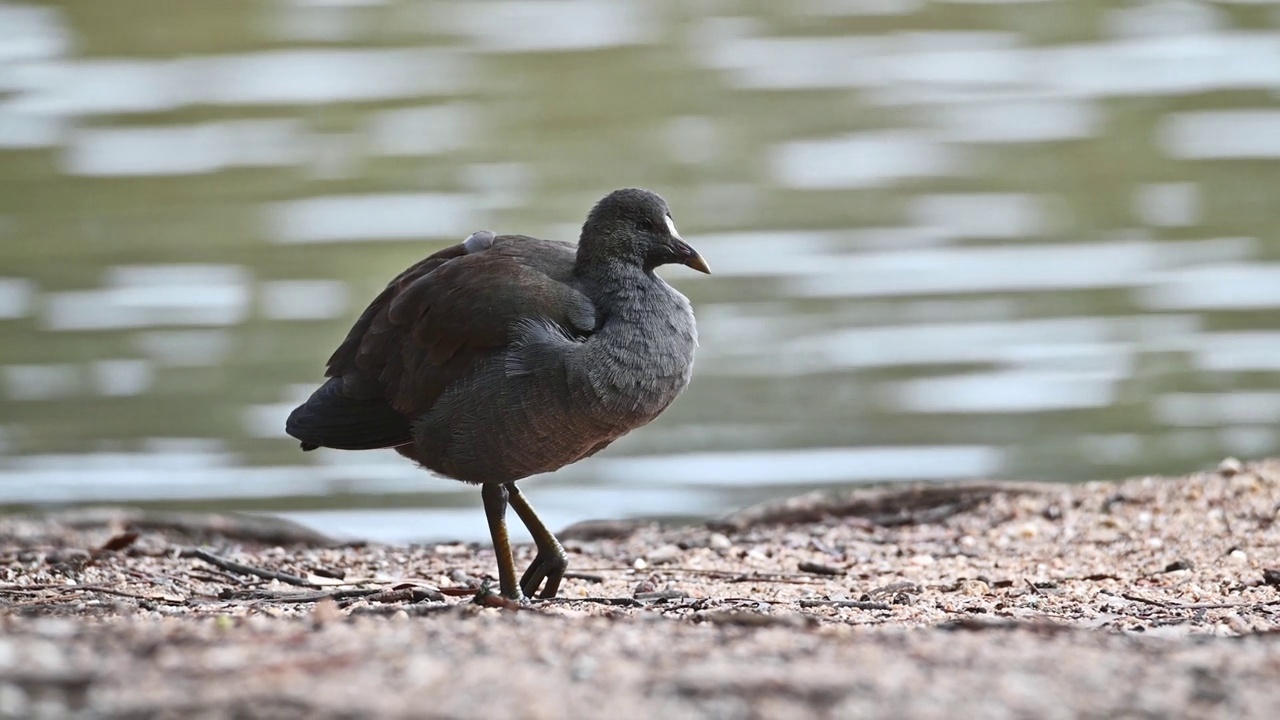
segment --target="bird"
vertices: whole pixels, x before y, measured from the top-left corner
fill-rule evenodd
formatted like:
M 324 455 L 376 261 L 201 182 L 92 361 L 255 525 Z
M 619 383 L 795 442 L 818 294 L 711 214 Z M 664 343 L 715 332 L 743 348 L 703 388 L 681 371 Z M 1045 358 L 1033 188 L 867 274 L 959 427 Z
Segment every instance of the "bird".
M 698 336 L 691 302 L 654 272 L 660 265 L 679 264 L 710 275 L 706 260 L 680 235 L 665 199 L 645 189 L 625 188 L 607 194 L 588 211 L 577 244 L 481 230 L 401 271 L 367 307 L 326 363 L 325 381 L 287 417 L 285 430 L 306 451 L 391 449 L 432 473 L 479 486 L 498 567 L 499 593 L 516 604 L 556 597 L 568 566 L 568 554 L 515 483 L 532 475 L 551 472 L 600 452 L 620 437 L 656 419 L 690 385 Z M 509 505 L 535 540 L 535 557 L 518 580 L 506 523 Z

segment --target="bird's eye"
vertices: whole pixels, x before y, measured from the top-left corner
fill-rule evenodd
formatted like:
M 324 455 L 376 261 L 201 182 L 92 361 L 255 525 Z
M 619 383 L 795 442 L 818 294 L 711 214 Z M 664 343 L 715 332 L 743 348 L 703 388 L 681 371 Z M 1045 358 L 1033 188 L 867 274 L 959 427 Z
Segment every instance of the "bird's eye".
M 656 229 L 656 225 L 651 218 L 646 217 L 640 219 L 637 224 L 640 229 L 646 231 L 653 231 Z

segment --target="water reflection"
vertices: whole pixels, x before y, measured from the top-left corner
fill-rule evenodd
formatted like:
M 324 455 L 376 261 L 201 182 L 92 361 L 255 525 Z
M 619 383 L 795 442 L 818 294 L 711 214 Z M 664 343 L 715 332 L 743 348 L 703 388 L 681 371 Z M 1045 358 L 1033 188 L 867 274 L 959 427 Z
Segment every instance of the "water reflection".
M 1227 455 L 1277 452 L 1280 262 L 1274 231 L 1275 160 L 1280 156 L 1280 17 L 1261 3 L 1021 3 L 897 0 L 809 0 L 778 7 L 742 2 L 359 0 L 287 0 L 218 7 L 138 0 L 126 12 L 95 4 L 0 3 L 0 505 L 129 501 L 284 512 L 328 530 L 395 540 L 483 536 L 477 497 L 466 485 L 431 479 L 388 453 L 302 453 L 281 433 L 284 415 L 318 380 L 323 359 L 384 281 L 414 260 L 481 227 L 572 239 L 588 206 L 611 187 L 643 184 L 663 193 L 717 275 L 668 274 L 697 304 L 703 338 L 694 385 L 666 416 L 591 460 L 530 484 L 552 525 L 594 516 L 713 514 L 776 494 L 849 483 L 984 476 L 1078 478 L 1185 469 Z

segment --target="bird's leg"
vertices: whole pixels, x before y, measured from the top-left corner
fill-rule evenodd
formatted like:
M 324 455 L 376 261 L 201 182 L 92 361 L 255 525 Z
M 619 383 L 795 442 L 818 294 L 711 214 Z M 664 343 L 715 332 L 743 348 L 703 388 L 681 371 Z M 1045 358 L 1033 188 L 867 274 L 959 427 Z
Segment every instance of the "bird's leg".
M 508 485 L 496 484 L 483 484 L 482 491 L 482 498 L 497 561 L 501 595 L 511 600 L 520 601 L 524 599 L 520 587 L 516 581 L 516 570 L 505 520 L 505 515 L 508 503 Z
M 526 498 L 513 482 L 506 485 L 512 507 L 530 532 L 536 544 L 537 552 L 534 560 L 521 578 L 520 585 L 526 596 L 533 597 L 539 586 L 546 580 L 545 588 L 538 597 L 545 599 L 555 597 L 568 565 L 568 556 L 562 545 L 554 535 L 538 517 Z

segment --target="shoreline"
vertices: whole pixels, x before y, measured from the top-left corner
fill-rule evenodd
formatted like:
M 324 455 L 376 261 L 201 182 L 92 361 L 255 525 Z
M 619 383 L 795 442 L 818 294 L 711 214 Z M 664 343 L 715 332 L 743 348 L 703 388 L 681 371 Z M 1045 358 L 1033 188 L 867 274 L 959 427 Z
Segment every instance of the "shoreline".
M 592 717 L 605 709 L 615 717 L 771 717 L 786 716 L 1005 717 L 1140 714 L 1167 717 L 1268 717 L 1280 695 L 1280 460 L 1224 463 L 1217 470 L 1179 477 L 1071 484 L 985 482 L 939 483 L 811 494 L 749 508 L 708 523 L 676 526 L 631 521 L 578 523 L 560 533 L 571 559 L 561 598 L 515 611 L 473 603 L 477 588 L 496 573 L 491 550 L 476 544 L 447 543 L 404 546 L 335 542 L 292 524 L 236 516 L 143 513 L 99 509 L 0 519 L 0 717 L 210 717 Z M 528 562 L 532 548 L 521 545 L 517 562 Z

